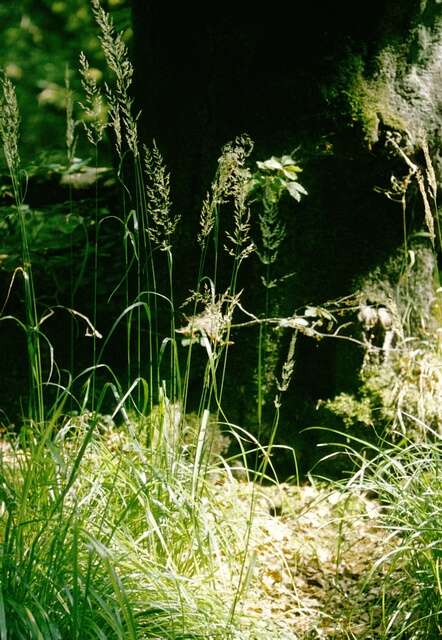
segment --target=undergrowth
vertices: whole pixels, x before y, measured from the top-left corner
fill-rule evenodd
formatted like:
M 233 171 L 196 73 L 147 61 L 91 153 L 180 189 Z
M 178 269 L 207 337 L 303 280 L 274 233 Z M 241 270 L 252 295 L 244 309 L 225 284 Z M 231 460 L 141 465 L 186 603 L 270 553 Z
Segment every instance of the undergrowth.
M 377 595 L 367 612 L 371 622 L 371 637 L 387 640 L 429 640 L 440 637 L 442 629 L 442 588 L 440 560 L 442 549 L 442 487 L 440 474 L 441 456 L 441 310 L 441 292 L 437 256 L 441 243 L 437 205 L 437 181 L 424 137 L 420 144 L 424 163 L 418 164 L 395 139 L 387 140 L 406 164 L 407 174 L 401 181 L 392 176 L 392 191 L 386 194 L 401 203 L 404 223 L 404 246 L 389 261 L 363 278 L 358 292 L 360 337 L 364 355 L 360 372 L 361 386 L 356 394 L 342 394 L 324 404 L 328 409 L 343 419 L 347 431 L 339 434 L 345 457 L 351 460 L 356 470 L 350 480 L 344 483 L 345 489 L 376 497 L 381 506 L 377 526 L 385 533 L 386 551 L 374 564 L 361 584 L 362 592 Z M 407 231 L 407 209 L 413 188 L 419 194 L 424 215 L 425 230 L 410 237 Z M 354 425 L 362 426 L 361 436 L 355 436 Z
M 45 305 L 33 268 L 33 224 L 40 219 L 25 205 L 26 173 L 20 163 L 19 142 L 20 115 L 13 85 L 4 74 L 0 79 L 0 136 L 11 181 L 14 205 L 5 212 L 6 224 L 19 231 L 20 249 L 0 318 L 19 327 L 26 339 L 29 376 L 28 403 L 20 432 L 3 443 L 0 461 L 0 640 L 88 638 L 113 639 L 262 638 L 253 619 L 242 614 L 241 601 L 253 576 L 255 557 L 249 552 L 259 483 L 275 480 L 272 457 L 282 401 L 293 376 L 298 331 L 320 339 L 335 328 L 338 306 L 307 307 L 303 314 L 280 319 L 272 291 L 292 274 L 278 275 L 275 267 L 286 232 L 278 205 L 287 195 L 297 202 L 307 193 L 298 180 L 301 169 L 290 154 L 249 165 L 254 145 L 247 135 L 239 136 L 223 147 L 215 177 L 203 203 L 196 237 L 199 253 L 194 287 L 181 310 L 177 308 L 175 249 L 180 217 L 174 210 L 169 176 L 158 145 L 141 145 L 131 91 L 133 70 L 124 41 L 98 0 L 90 0 L 106 62 L 108 81 L 100 86 L 85 54 L 79 56 L 84 95 L 78 117 L 66 76 L 67 128 L 63 183 L 72 189 L 76 183 L 96 187 L 88 225 L 78 219 L 71 199 L 69 222 L 86 244 L 75 274 L 71 271 L 69 304 Z M 440 299 L 433 250 L 406 244 L 400 259 L 365 280 L 358 294 L 360 334 L 364 355 L 359 396 L 341 395 L 325 405 L 351 426 L 383 427 L 389 442 L 359 441 L 347 430 L 347 452 L 359 469 L 346 488 L 374 492 L 384 506 L 380 524 L 395 543 L 391 552 L 376 563 L 362 590 L 382 575 L 372 637 L 415 640 L 440 636 L 442 595 L 440 565 L 442 491 L 440 484 Z M 257 437 L 230 422 L 223 403 L 232 338 L 248 327 L 258 328 L 255 369 Z M 76 360 L 76 329 L 80 326 L 91 343 L 91 360 L 83 370 L 58 368 L 56 351 L 44 330 L 51 318 L 65 314 L 69 321 L 66 332 L 71 346 L 71 364 Z M 99 324 L 101 244 L 107 224 L 118 230 L 121 273 L 106 292 L 109 329 L 101 334 Z M 100 149 L 107 135 L 114 142 L 121 207 L 117 213 L 101 209 L 98 177 L 109 174 L 99 166 Z M 240 281 L 242 266 L 254 255 L 259 259 L 263 305 L 256 313 L 245 308 Z M 427 175 L 413 171 L 424 203 L 428 237 L 433 244 L 439 230 L 433 218 L 436 194 L 427 154 Z M 253 483 L 246 509 L 234 498 L 227 506 L 219 486 L 234 488 L 239 479 Z M 278 372 L 273 328 L 289 332 L 287 356 Z M 75 157 L 76 142 L 82 128 L 90 144 L 94 167 Z M 24 305 L 21 315 L 7 313 L 11 292 L 21 285 Z M 116 347 L 124 353 L 125 373 L 119 377 L 107 361 Z M 274 407 L 270 424 L 265 424 L 263 405 Z M 199 384 L 198 402 L 192 402 L 190 389 Z M 90 288 L 81 288 L 88 270 Z M 260 445 L 259 436 L 266 433 L 266 447 Z M 239 455 L 229 455 L 231 441 Z
M 71 419 L 55 432 L 22 432 L 19 442 L 4 450 L 0 470 L 2 509 L 1 601 L 0 634 L 2 638 L 128 638 L 241 637 L 233 606 L 244 585 L 240 567 L 248 562 L 243 542 L 247 526 L 241 514 L 230 513 L 230 524 L 224 521 L 222 504 L 216 494 L 217 485 L 210 480 L 213 462 L 207 467 L 207 473 L 194 474 L 195 441 L 182 446 L 163 436 L 171 417 L 164 405 L 162 413 L 149 421 L 148 433 L 136 431 L 139 423 L 123 430 L 91 414 Z M 231 475 L 219 468 L 218 473 L 225 482 L 234 482 Z
M 72 190 L 77 184 L 96 187 L 89 225 L 83 224 L 86 246 L 76 275 L 71 270 L 69 304 L 44 305 L 32 265 L 33 214 L 24 202 L 26 175 L 19 157 L 19 110 L 13 85 L 6 76 L 1 76 L 0 135 L 13 189 L 14 206 L 8 210 L 8 224 L 18 224 L 21 248 L 0 320 L 18 325 L 26 337 L 29 374 L 28 403 L 20 433 L 5 444 L 0 464 L 1 537 L 0 639 L 133 638 L 254 638 L 252 626 L 240 614 L 240 599 L 253 570 L 248 548 L 256 497 L 253 490 L 246 513 L 231 506 L 228 520 L 216 492 L 216 483 L 235 483 L 235 472 L 245 480 L 268 481 L 273 474 L 270 452 L 278 422 L 281 399 L 293 372 L 294 340 L 275 392 L 275 415 L 267 449 L 242 427 L 231 425 L 223 409 L 223 396 L 234 316 L 243 315 L 244 325 L 268 322 L 243 309 L 238 281 L 241 266 L 257 249 L 252 234 L 251 205 L 261 207 L 258 223 L 261 235 L 260 259 L 266 267 L 265 288 L 270 288 L 270 269 L 286 232 L 278 219 L 278 202 L 285 192 L 298 201 L 306 192 L 296 179 L 300 170 L 291 155 L 258 164 L 255 173 L 247 165 L 254 145 L 247 135 L 240 136 L 223 148 L 215 178 L 203 204 L 198 237 L 200 258 L 195 287 L 188 300 L 184 323 L 175 305 L 174 244 L 180 217 L 174 213 L 167 170 L 156 142 L 150 147 L 140 144 L 131 91 L 133 71 L 125 43 L 98 0 L 90 0 L 109 74 L 107 83 L 99 86 L 85 54 L 80 53 L 80 71 L 84 93 L 78 118 L 66 73 L 67 132 L 65 165 L 62 182 Z M 117 285 L 107 292 L 110 330 L 102 334 L 99 329 L 101 241 L 107 223 L 117 227 L 121 240 L 122 271 Z M 75 363 L 77 327 L 81 326 L 91 344 L 91 361 L 84 370 L 59 370 L 56 351 L 44 330 L 51 318 L 65 314 L 69 321 L 66 332 L 71 346 L 71 363 Z M 100 149 L 107 134 L 114 140 L 118 182 L 121 186 L 121 211 L 103 216 L 99 193 L 99 178 L 105 171 L 98 164 Z M 188 405 L 196 348 L 205 355 L 199 402 L 195 408 Z M 109 353 L 124 342 L 126 374 L 120 378 L 106 362 Z M 94 167 L 75 157 L 76 142 L 82 128 L 91 146 Z M 10 292 L 21 284 L 24 292 L 24 315 L 7 314 Z M 228 443 L 233 440 L 240 454 L 235 458 L 227 457 Z M 256 455 L 257 468 L 247 469 L 246 451 Z M 220 223 L 220 213 L 232 212 L 226 230 Z M 75 203 L 71 198 L 69 220 L 76 228 Z M 219 291 L 221 267 L 224 281 L 228 259 L 230 277 Z M 166 290 L 160 290 L 158 273 L 165 274 Z M 85 292 L 81 280 L 88 271 L 90 286 Z M 257 387 L 261 388 L 263 366 L 260 360 Z M 261 423 L 261 401 L 258 397 L 258 416 Z M 296 325 L 286 325 L 295 337 Z M 101 415 L 110 406 L 108 421 Z M 258 351 L 265 340 L 260 333 Z
M 378 595 L 368 611 L 372 616 L 372 625 L 374 637 L 384 640 L 427 640 L 439 637 L 442 629 L 442 599 L 440 558 L 442 545 L 442 524 L 441 515 L 442 499 L 440 435 L 420 423 L 419 428 L 422 437 L 416 442 L 409 438 L 403 439 L 400 444 L 382 443 L 380 447 L 364 443 L 366 455 L 362 456 L 353 446 L 359 443 L 352 437 L 347 451 L 359 469 L 345 487 L 350 491 L 363 491 L 376 496 L 382 505 L 378 525 L 384 532 L 389 548 L 373 565 L 370 571 L 360 585 L 364 592 Z

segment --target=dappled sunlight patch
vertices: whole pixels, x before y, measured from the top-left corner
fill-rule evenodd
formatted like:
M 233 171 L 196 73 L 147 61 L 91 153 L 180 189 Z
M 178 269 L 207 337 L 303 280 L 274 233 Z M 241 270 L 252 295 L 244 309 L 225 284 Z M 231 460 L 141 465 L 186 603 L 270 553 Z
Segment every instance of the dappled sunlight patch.
M 364 592 L 362 586 L 375 564 L 393 543 L 387 540 L 378 518 L 381 508 L 379 504 L 362 493 L 347 494 L 325 486 L 317 487 L 309 484 L 298 486 L 286 484 L 258 487 L 250 483 L 229 484 L 228 492 L 236 491 L 238 501 L 244 503 L 245 512 L 253 493 L 255 506 L 249 553 L 253 558 L 253 572 L 248 589 L 241 602 L 241 613 L 254 618 L 265 618 L 274 631 L 279 629 L 280 637 L 301 638 L 325 638 L 345 637 L 345 632 L 358 637 L 372 629 L 373 617 L 381 612 L 375 610 L 373 602 L 379 600 L 379 592 Z

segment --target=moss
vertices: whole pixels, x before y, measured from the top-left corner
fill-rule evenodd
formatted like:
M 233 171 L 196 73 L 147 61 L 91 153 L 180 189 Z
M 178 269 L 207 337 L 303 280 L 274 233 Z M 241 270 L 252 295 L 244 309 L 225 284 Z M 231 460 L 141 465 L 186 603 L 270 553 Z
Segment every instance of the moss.
M 333 414 L 340 417 L 347 429 L 353 428 L 357 424 L 363 425 L 369 427 L 373 427 L 373 408 L 371 405 L 370 399 L 366 397 L 358 398 L 351 394 L 346 393 L 342 393 L 331 400 L 326 401 L 323 406 L 327 410 Z
M 400 251 L 385 264 L 369 273 L 360 284 L 360 293 L 362 304 L 388 309 L 394 338 L 387 348 L 385 340 L 380 351 L 372 343 L 366 342 L 366 351 L 362 367 L 359 373 L 359 387 L 353 395 L 343 393 L 322 404 L 324 408 L 339 418 L 347 429 L 374 426 L 376 430 L 394 438 L 401 434 L 419 442 L 426 436 L 425 425 L 442 434 L 442 358 L 440 340 L 441 305 L 437 269 L 437 258 L 433 249 L 410 239 L 409 254 L 414 260 L 404 263 L 404 256 Z
M 366 61 L 363 55 L 349 52 L 340 65 L 338 71 L 328 86 L 324 90 L 324 98 L 341 123 L 348 122 L 352 128 L 359 128 L 362 132 L 363 137 L 370 148 L 379 140 L 381 126 L 397 131 L 404 132 L 410 129 L 401 98 L 397 91 L 396 83 L 402 72 L 403 61 L 406 57 L 406 48 L 397 48 L 385 47 L 374 59 Z
M 370 147 L 379 140 L 379 129 L 381 124 L 387 128 L 402 132 L 408 131 L 408 123 L 400 112 L 395 89 L 395 79 L 397 71 L 397 55 L 387 49 L 379 57 L 377 61 L 377 70 L 370 78 L 366 75 L 362 61 L 356 66 L 356 71 L 351 80 L 348 90 L 348 97 L 351 119 L 359 123 L 362 128 L 365 138 Z

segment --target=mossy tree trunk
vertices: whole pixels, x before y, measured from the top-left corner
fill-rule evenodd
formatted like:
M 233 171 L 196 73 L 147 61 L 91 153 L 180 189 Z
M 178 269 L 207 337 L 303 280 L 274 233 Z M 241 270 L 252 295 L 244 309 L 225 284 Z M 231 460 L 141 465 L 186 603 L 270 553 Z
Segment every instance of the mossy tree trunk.
M 147 144 L 155 138 L 172 173 L 176 207 L 184 216 L 181 252 L 182 265 L 190 264 L 199 204 L 213 175 L 221 146 L 242 132 L 248 132 L 256 144 L 255 160 L 286 153 L 298 147 L 297 156 L 304 169 L 303 182 L 310 194 L 295 212 L 287 205 L 281 213 L 287 220 L 288 235 L 282 252 L 281 272 L 297 272 L 276 294 L 280 312 L 287 315 L 300 306 L 347 294 L 354 288 L 356 279 L 387 259 L 403 241 L 402 207 L 379 192 L 390 189 L 392 172 L 402 179 L 408 171 L 404 158 L 385 146 L 386 137 L 397 134 L 402 151 L 426 173 L 422 147 L 422 130 L 439 181 L 442 171 L 440 156 L 442 72 L 440 65 L 442 46 L 439 0 L 377 1 L 360 3 L 297 4 L 295 17 L 284 12 L 284 6 L 258 10 L 256 3 L 222 4 L 215 18 L 194 4 L 170 6 L 148 0 L 133 3 L 135 38 L 136 87 L 142 114 L 142 131 Z M 297 371 L 284 418 L 286 440 L 294 443 L 296 428 L 314 422 L 317 400 L 354 387 L 360 354 L 351 354 L 334 343 L 315 344 L 303 338 L 298 352 Z M 236 418 L 248 421 L 253 400 L 238 400 L 238 387 L 250 390 L 253 371 L 240 366 L 233 390 Z M 414 209 L 407 207 L 407 232 L 426 227 L 422 199 L 415 198 Z M 248 300 L 252 305 L 261 297 L 258 265 L 250 262 L 245 283 L 252 291 Z M 181 271 L 182 296 L 186 296 L 189 282 L 185 265 Z

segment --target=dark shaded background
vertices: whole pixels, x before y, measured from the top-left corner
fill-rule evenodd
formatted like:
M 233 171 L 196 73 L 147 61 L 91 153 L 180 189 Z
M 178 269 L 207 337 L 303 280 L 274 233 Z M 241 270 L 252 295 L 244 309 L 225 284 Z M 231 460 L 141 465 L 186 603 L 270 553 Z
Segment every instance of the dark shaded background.
M 123 29 L 135 63 L 135 106 L 141 110 L 140 128 L 147 145 L 155 138 L 171 172 L 174 204 L 183 219 L 176 256 L 176 301 L 184 300 L 194 284 L 197 258 L 196 227 L 201 200 L 211 182 L 222 145 L 246 131 L 255 142 L 253 161 L 294 151 L 303 169 L 301 181 L 310 193 L 299 206 L 287 200 L 280 211 L 288 226 L 278 274 L 296 272 L 275 294 L 274 301 L 280 315 L 290 315 L 295 309 L 349 294 L 357 278 L 384 260 L 403 239 L 400 209 L 373 189 L 387 186 L 393 165 L 380 145 L 369 148 L 349 106 L 347 92 L 356 57 L 369 69 L 378 50 L 386 44 L 405 40 L 421 5 L 417 0 L 352 3 L 281 3 L 262 7 L 248 2 L 206 6 L 178 3 L 115 0 L 102 5 L 113 13 L 118 27 Z M 51 154 L 63 154 L 63 101 L 57 102 L 57 92 L 63 91 L 64 62 L 75 68 L 79 49 L 85 49 L 98 69 L 104 65 L 85 0 L 27 2 L 3 2 L 0 11 L 4 35 L 0 64 L 9 67 L 23 105 L 23 153 L 27 161 L 35 160 L 41 150 L 52 146 Z M 316 401 L 354 388 L 361 355 L 356 348 L 304 338 L 299 339 L 294 380 L 287 395 L 281 421 L 280 440 L 303 450 L 302 465 L 306 470 L 315 456 L 313 435 L 300 435 L 301 429 L 317 422 Z M 225 397 L 228 416 L 246 428 L 254 428 L 256 391 L 253 380 L 256 357 L 256 336 L 252 333 L 241 348 L 232 347 Z M 68 199 L 68 194 L 42 175 L 29 181 L 29 206 L 48 207 Z M 239 286 L 245 288 L 245 303 L 257 312 L 262 308 L 263 291 L 256 257 L 246 263 Z M 17 362 L 16 347 L 20 340 L 3 336 L 4 379 L 17 367 L 17 381 L 24 374 L 26 361 Z M 66 302 L 67 294 L 59 284 L 51 301 L 54 268 L 46 253 L 40 268 L 47 303 Z M 118 276 L 118 259 L 109 230 L 100 279 L 109 287 Z M 55 322 L 51 330 L 61 360 L 67 366 L 65 351 L 68 342 L 61 325 Z M 6 412 L 20 414 L 20 383 L 16 395 L 3 391 L 2 402 Z M 83 312 L 90 313 L 88 269 L 77 301 Z M 108 302 L 103 290 L 98 320 L 104 331 L 109 325 Z M 119 207 L 121 203 L 113 189 L 103 193 L 103 208 Z M 78 336 L 78 366 L 90 357 L 90 345 Z M 280 335 L 280 365 L 284 359 L 289 335 Z M 114 348 L 112 365 L 118 369 L 123 354 Z M 6 291 L 11 273 L 4 269 L 2 291 Z M 77 151 L 82 155 L 89 153 L 81 140 Z M 109 146 L 102 162 L 113 162 Z M 72 88 L 79 89 L 78 77 L 72 73 Z M 20 307 L 19 293 L 10 303 Z M 62 141 L 54 146 L 57 131 Z M 79 201 L 91 194 L 78 194 Z
M 137 99 L 143 108 L 142 129 L 145 139 L 156 138 L 173 176 L 175 204 L 185 220 L 180 251 L 183 262 L 193 266 L 194 228 L 202 198 L 215 169 L 220 147 L 240 133 L 247 132 L 255 142 L 255 160 L 295 151 L 303 170 L 301 181 L 310 194 L 298 207 L 287 201 L 281 210 L 288 227 L 279 273 L 297 273 L 279 289 L 275 300 L 282 316 L 306 304 L 319 303 L 351 293 L 356 279 L 384 260 L 403 241 L 400 208 L 375 191 L 375 187 L 387 187 L 394 164 L 380 144 L 370 149 L 364 138 L 362 127 L 351 111 L 347 93 L 357 59 L 369 72 L 378 51 L 388 43 L 404 42 L 421 6 L 419 2 L 376 1 L 368 3 L 283 3 L 258 9 L 251 3 L 225 4 L 216 12 L 206 12 L 195 5 L 170 7 L 157 2 L 133 2 Z M 300 435 L 300 430 L 321 420 L 316 410 L 317 400 L 357 388 L 357 372 L 362 357 L 357 348 L 332 341 L 317 342 L 301 337 L 298 344 L 295 376 L 285 402 L 280 432 L 280 440 L 299 445 L 306 468 L 314 460 L 315 434 Z M 240 365 L 256 360 L 253 337 L 241 351 L 232 348 L 227 400 L 232 418 L 248 428 L 253 421 L 252 369 Z M 245 298 L 251 308 L 258 309 L 263 296 L 258 261 L 252 258 L 244 269 L 241 285 L 248 289 Z M 190 284 L 185 275 L 184 271 L 178 290 L 186 291 Z M 281 336 L 281 364 L 289 336 Z

